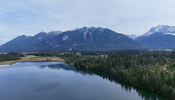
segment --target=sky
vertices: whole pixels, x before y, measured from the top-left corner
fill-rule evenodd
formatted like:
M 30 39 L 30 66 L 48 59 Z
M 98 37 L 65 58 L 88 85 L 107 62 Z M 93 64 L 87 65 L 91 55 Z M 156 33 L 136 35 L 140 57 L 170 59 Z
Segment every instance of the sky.
M 77 28 L 81 28 L 85 26 L 90 27 L 92 26 L 97 27 L 108 28 L 119 33 L 128 34 L 134 34 L 138 36 L 143 34 L 147 32 L 152 27 L 159 25 L 166 25 L 175 26 L 175 0 L 0 0 L 0 45 L 18 36 L 23 35 L 32 36 L 42 31 L 48 32 L 53 31 L 62 31 L 71 30 Z

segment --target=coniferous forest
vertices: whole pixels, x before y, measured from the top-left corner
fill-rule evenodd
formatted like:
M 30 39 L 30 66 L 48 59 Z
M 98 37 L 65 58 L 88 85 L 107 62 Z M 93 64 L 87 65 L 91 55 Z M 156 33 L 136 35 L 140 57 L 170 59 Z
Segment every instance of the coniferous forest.
M 0 62 L 14 60 L 19 60 L 21 56 L 22 57 L 25 56 L 21 53 L 15 52 L 10 52 L 6 54 L 0 54 Z

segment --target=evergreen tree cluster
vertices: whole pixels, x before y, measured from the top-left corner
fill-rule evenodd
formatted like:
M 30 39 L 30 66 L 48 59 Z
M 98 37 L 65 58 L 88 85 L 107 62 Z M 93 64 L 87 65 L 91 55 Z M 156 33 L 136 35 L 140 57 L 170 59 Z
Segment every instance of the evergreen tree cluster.
M 0 54 L 0 62 L 5 61 L 16 60 L 20 60 L 20 56 L 21 57 L 25 56 L 21 53 L 15 52 L 9 52 L 11 53 L 4 54 Z

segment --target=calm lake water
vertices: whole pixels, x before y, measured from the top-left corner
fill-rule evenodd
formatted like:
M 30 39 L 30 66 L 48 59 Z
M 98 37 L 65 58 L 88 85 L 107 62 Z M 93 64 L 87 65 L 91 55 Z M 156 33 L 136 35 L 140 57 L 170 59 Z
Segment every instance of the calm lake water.
M 75 67 L 65 64 L 67 63 L 59 62 L 20 62 L 13 65 L 1 65 L 0 68 L 0 100 L 169 100 L 169 99 L 156 94 L 156 93 L 138 88 L 132 86 L 121 82 L 117 80 L 113 77 L 107 74 L 100 72 L 81 71 L 77 71 Z

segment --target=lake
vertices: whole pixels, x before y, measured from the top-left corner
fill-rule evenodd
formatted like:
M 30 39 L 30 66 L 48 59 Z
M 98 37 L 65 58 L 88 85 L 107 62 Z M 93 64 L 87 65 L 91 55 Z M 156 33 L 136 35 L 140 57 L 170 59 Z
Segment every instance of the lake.
M 135 87 L 132 86 L 115 79 L 114 77 L 107 74 L 101 72 L 83 71 L 78 70 L 74 67 L 67 64 L 63 62 L 19 62 L 13 65 L 1 65 L 0 68 L 0 100 L 171 100 L 167 98 L 159 95 L 153 92 Z

